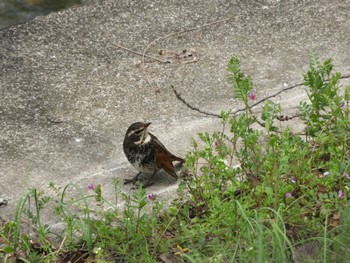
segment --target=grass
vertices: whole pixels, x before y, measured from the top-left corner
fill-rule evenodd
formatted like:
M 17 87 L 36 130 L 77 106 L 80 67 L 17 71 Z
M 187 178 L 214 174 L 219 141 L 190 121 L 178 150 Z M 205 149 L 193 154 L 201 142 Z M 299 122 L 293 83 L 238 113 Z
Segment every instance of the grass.
M 280 122 L 281 106 L 270 101 L 265 102 L 261 116 L 256 116 L 249 107 L 255 98 L 251 78 L 242 72 L 238 58 L 231 58 L 227 65 L 228 81 L 235 93 L 235 97 L 245 104 L 245 112 L 236 117 L 228 112 L 221 112 L 222 128 L 212 134 L 201 132 L 193 142 L 192 149 L 186 156 L 186 168 L 178 188 L 178 198 L 167 204 L 158 201 L 156 195 L 146 195 L 145 189 L 139 188 L 130 195 L 122 194 L 119 201 L 119 182 L 115 181 L 116 200 L 111 201 L 105 200 L 100 186 L 89 185 L 90 195 L 71 183 L 63 188 L 51 184 L 51 188 L 56 192 L 56 197 L 48 197 L 34 188 L 19 200 L 14 219 L 1 225 L 0 240 L 2 244 L 0 258 L 5 262 L 156 262 L 162 260 L 166 262 L 344 262 L 349 260 L 350 222 L 350 212 L 348 199 L 350 183 L 349 168 L 350 163 L 349 114 L 350 86 L 340 87 L 340 73 L 332 73 L 333 65 L 330 59 L 321 63 L 316 54 L 312 52 L 309 71 L 304 75 L 304 83 L 307 88 L 308 102 L 301 102 L 298 109 L 305 126 L 305 132 L 297 134 L 290 128 L 283 129 Z M 56 212 L 65 224 L 64 232 L 57 238 L 53 238 L 49 227 L 41 223 L 41 212 L 47 202 L 56 202 Z M 124 208 L 116 208 L 119 203 L 125 203 Z

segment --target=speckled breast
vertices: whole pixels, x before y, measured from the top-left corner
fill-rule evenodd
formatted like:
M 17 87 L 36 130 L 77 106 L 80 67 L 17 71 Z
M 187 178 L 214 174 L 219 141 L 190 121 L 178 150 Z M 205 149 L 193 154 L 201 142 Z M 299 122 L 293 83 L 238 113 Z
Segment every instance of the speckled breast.
M 139 171 L 145 173 L 153 173 L 159 170 L 159 168 L 156 164 L 156 154 L 154 149 L 150 143 L 146 143 L 148 144 L 144 144 L 137 147 L 131 147 L 128 149 L 124 149 L 125 154 L 129 162 Z

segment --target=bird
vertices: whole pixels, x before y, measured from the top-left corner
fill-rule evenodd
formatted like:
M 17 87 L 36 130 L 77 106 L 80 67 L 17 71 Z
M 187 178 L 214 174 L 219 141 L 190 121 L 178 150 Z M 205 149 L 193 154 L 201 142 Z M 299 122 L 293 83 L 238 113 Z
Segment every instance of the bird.
M 178 178 L 174 168 L 173 162 L 176 161 L 183 163 L 184 159 L 177 156 L 169 152 L 156 136 L 149 132 L 148 131 L 148 127 L 152 124 L 149 122 L 137 122 L 130 125 L 126 132 L 123 144 L 123 150 L 128 160 L 135 169 L 139 171 L 137 175 L 133 178 L 124 180 L 124 184 L 133 183 L 137 182 L 138 178 L 141 173 L 152 174 L 148 181 L 143 187 L 149 186 L 152 178 L 159 170 L 163 169 L 170 175 L 176 179 Z

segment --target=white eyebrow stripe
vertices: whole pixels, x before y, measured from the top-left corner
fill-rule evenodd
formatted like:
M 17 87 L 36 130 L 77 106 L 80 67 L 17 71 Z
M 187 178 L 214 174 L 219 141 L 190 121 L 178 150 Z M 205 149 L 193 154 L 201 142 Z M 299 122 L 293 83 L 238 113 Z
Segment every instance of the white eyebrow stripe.
M 142 128 L 138 128 L 140 129 L 130 131 L 127 136 L 129 137 L 130 136 L 134 133 L 140 131 L 144 129 L 143 126 Z

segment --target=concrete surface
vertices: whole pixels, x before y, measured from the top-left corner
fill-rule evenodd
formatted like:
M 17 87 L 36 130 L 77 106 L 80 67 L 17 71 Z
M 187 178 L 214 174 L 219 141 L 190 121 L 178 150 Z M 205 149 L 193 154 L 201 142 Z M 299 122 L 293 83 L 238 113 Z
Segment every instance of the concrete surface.
M 48 189 L 51 180 L 60 187 L 74 182 L 87 192 L 88 183 L 101 184 L 105 198 L 113 200 L 113 178 L 117 177 L 121 180 L 134 176 L 136 171 L 128 163 L 122 151 L 124 133 L 130 124 L 136 121 L 151 121 L 150 130 L 174 153 L 183 156 L 191 149 L 190 140 L 200 131 L 214 131 L 218 126 L 219 120 L 191 110 L 176 98 L 170 86 L 174 86 L 189 103 L 206 111 L 218 113 L 222 110 L 235 109 L 243 106 L 231 99 L 232 92 L 226 82 L 226 64 L 233 53 L 241 59 L 243 70 L 252 76 L 258 100 L 285 87 L 302 82 L 302 75 L 308 68 L 308 53 L 311 48 L 315 49 L 323 59 L 332 57 L 337 70 L 345 74 L 350 73 L 350 3 L 342 0 L 314 0 L 308 1 L 290 0 L 243 0 L 229 1 L 215 0 L 193 1 L 125 1 L 105 0 L 40 17 L 31 22 L 0 31 L 0 119 L 0 196 L 8 202 L 0 208 L 1 217 L 11 218 L 18 198 L 30 188 Z M 172 59 L 172 63 L 150 62 L 149 58 L 144 58 L 147 63 L 141 64 L 143 56 L 115 47 L 114 43 L 143 54 L 145 50 L 147 55 L 163 59 L 159 51 L 169 55 L 171 50 L 180 53 L 185 50 L 196 55 L 197 61 L 193 63 Z M 158 175 L 156 183 L 146 190 L 150 193 L 157 193 L 170 198 L 175 195 L 176 184 L 171 177 L 163 173 Z M 280 95 L 275 99 L 281 102 L 287 113 L 292 115 L 298 102 L 306 97 L 302 87 Z M 122 186 L 121 191 L 131 193 L 131 185 Z

